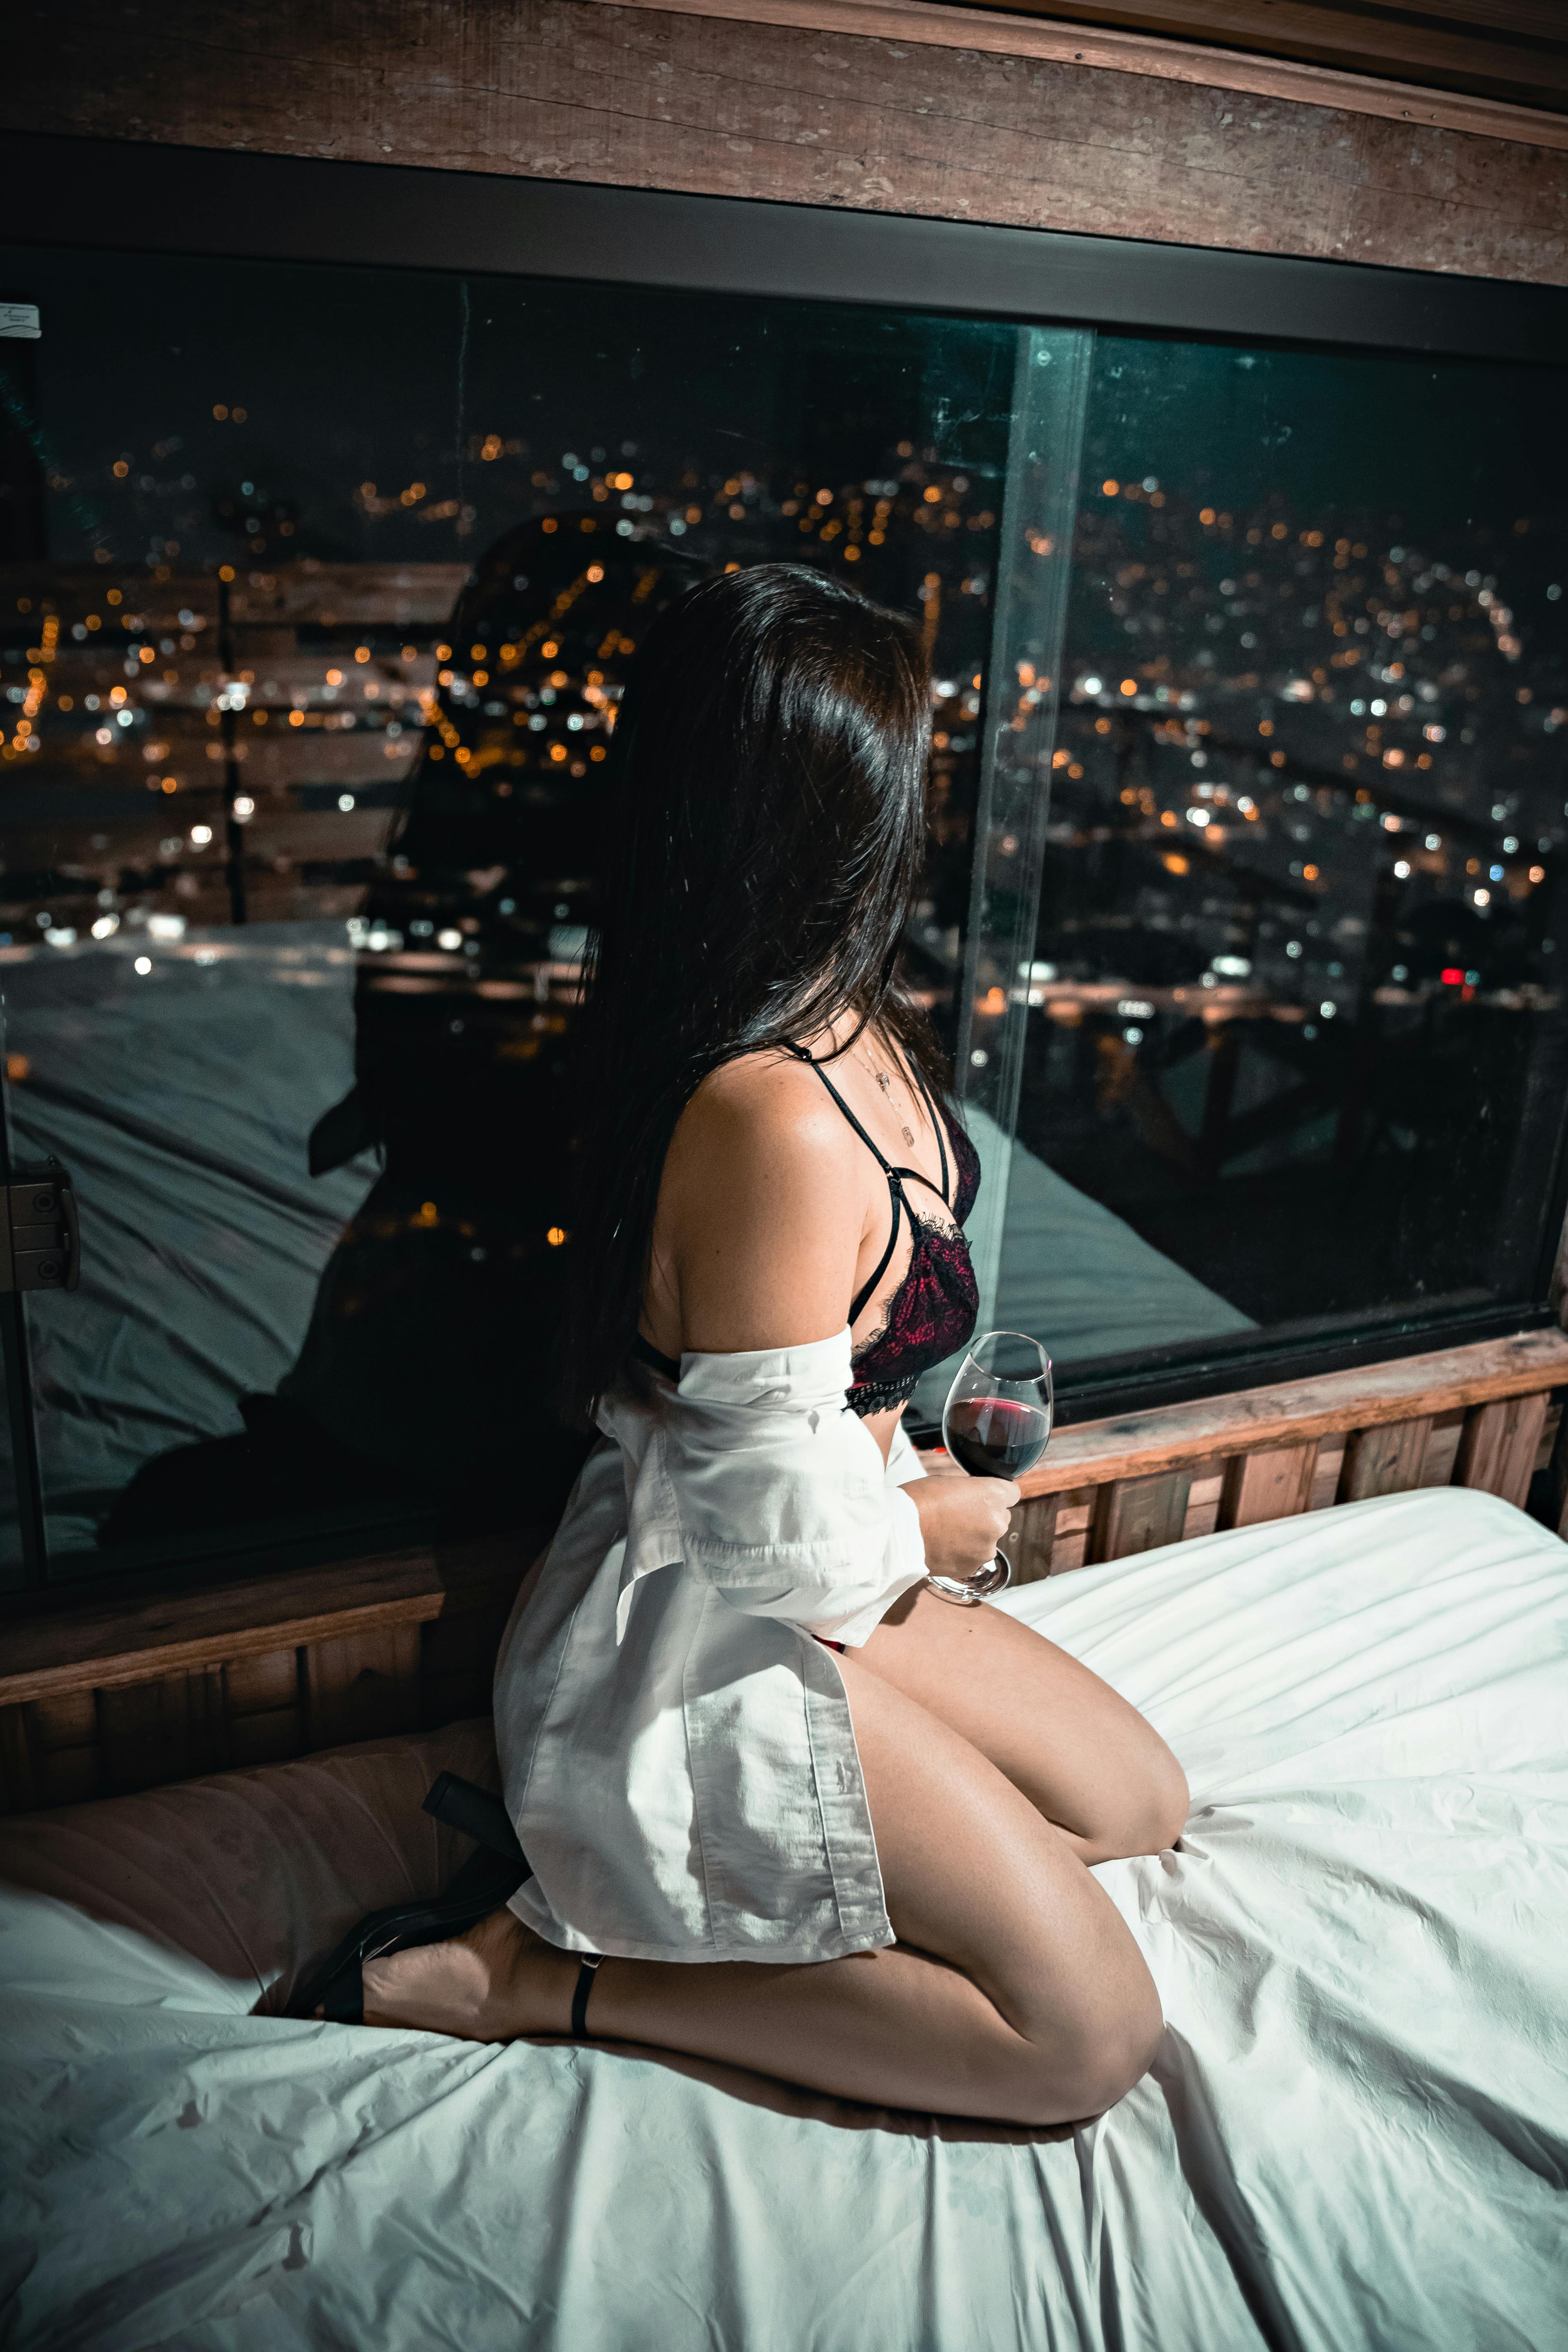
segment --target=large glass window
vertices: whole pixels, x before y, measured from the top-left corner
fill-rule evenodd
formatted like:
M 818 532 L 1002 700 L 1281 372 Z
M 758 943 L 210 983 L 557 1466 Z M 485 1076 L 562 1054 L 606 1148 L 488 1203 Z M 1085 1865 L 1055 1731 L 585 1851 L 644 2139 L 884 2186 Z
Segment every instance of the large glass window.
M 65 1578 L 267 1549 L 282 1558 L 549 1513 L 578 1458 L 550 1412 L 552 1359 L 574 1217 L 566 1090 L 606 757 L 627 659 L 658 606 L 708 570 L 792 556 L 921 616 L 936 669 L 931 860 L 907 961 L 949 1045 L 986 1173 L 973 1234 L 987 1318 L 1039 1333 L 1058 1358 L 1068 1413 L 1170 1383 L 1241 1381 L 1331 1344 L 1397 1347 L 1541 1310 L 1564 1097 L 1562 518 L 1551 460 L 1562 383 L 1543 370 L 1123 336 L 858 306 L 440 273 L 12 249 L 0 257 L 0 945 L 7 1147 L 16 1165 L 65 1164 L 80 1206 L 81 1286 L 0 1300 L 18 1528 L 0 1573 Z
M 1101 336 L 1089 400 L 1043 893 L 1034 951 L 1006 980 L 1026 1032 L 997 1313 L 1050 1339 L 1085 1391 L 1206 1360 L 1242 1378 L 1247 1359 L 1343 1338 L 1451 1329 L 1539 1296 L 1568 1072 L 1564 570 L 1561 374 L 1542 369 Z

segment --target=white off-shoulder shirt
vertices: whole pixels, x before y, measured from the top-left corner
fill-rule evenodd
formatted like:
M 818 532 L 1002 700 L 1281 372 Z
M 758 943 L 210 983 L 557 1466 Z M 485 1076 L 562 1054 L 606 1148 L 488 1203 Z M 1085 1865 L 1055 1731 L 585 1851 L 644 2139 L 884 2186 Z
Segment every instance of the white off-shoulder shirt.
M 512 1896 L 512 1910 L 552 1942 L 570 1949 L 658 1959 L 813 1961 L 893 1943 L 853 1727 L 837 1658 L 814 1634 L 858 1646 L 926 1570 L 919 1517 L 903 1486 L 925 1473 L 901 1428 L 888 1459 L 844 1400 L 852 1377 L 848 1330 L 801 1348 L 683 1356 L 679 1385 L 656 1377 L 619 1386 L 599 1408 L 601 1440 L 586 1462 L 537 1581 L 503 1636 L 495 1685 L 495 1717 L 507 1805 L 535 1874 Z

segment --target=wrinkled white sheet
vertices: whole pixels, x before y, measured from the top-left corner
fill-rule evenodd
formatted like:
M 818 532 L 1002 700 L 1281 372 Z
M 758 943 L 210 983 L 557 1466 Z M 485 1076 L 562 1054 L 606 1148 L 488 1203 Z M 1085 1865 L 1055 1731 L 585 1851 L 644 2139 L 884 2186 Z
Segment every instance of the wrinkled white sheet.
M 1150 1958 L 1169 2021 L 1157 2068 L 1112 2114 L 1076 2135 L 1032 2135 L 858 2110 L 649 2053 L 562 2044 L 483 2048 L 248 2013 L 363 1906 L 435 1880 L 452 1859 L 413 1801 L 440 1764 L 484 1769 L 480 1726 L 3 1826 L 0 1870 L 19 1885 L 0 1913 L 8 2346 L 125 2352 L 152 2347 L 565 2352 L 1543 2352 L 1568 2340 L 1568 1549 L 1501 1502 L 1453 1489 L 1391 1498 L 1201 1540 L 1026 1590 L 1010 1602 L 1143 1706 L 1187 1765 L 1194 1805 L 1183 1852 L 1101 1871 Z

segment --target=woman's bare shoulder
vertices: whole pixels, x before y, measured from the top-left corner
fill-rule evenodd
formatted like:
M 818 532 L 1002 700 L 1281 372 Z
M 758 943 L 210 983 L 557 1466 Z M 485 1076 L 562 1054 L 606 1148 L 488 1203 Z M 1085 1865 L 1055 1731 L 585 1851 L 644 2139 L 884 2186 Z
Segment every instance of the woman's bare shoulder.
M 876 1167 L 812 1071 L 784 1055 L 758 1053 L 723 1066 L 699 1087 L 678 1126 L 667 1160 L 655 1236 L 656 1290 L 672 1276 L 684 1348 L 719 1351 L 801 1343 L 827 1336 L 844 1327 L 868 1204 L 866 1171 Z
M 778 1050 L 763 1050 L 736 1057 L 705 1076 L 684 1110 L 671 1144 L 671 1160 L 683 1174 L 754 1168 L 768 1170 L 774 1180 L 790 1172 L 820 1172 L 837 1180 L 856 1160 L 854 1132 L 812 1068 Z

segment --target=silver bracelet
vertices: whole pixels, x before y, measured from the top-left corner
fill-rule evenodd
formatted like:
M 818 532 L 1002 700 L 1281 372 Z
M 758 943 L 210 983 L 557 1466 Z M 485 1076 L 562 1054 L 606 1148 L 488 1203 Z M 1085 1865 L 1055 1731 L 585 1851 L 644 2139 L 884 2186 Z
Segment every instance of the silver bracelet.
M 973 1606 L 1001 1591 L 1010 1584 L 1013 1573 L 1010 1560 L 998 1546 L 994 1558 L 981 1568 L 971 1580 L 957 1580 L 928 1572 L 925 1581 L 927 1589 L 944 1601 L 962 1606 Z

